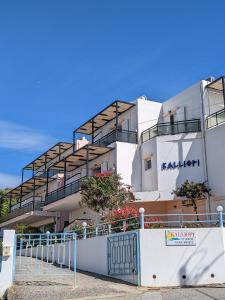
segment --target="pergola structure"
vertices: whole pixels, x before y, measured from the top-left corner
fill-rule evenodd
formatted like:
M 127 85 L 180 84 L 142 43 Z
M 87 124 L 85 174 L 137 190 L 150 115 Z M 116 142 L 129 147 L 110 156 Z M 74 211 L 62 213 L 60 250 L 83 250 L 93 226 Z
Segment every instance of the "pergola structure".
M 43 186 L 49 182 L 55 179 L 54 177 L 48 178 L 46 173 L 49 162 L 53 160 L 58 157 L 58 160 L 61 160 L 61 155 L 70 148 L 72 147 L 72 143 L 63 142 L 59 142 L 53 146 L 33 161 L 25 166 L 22 170 L 22 183 L 15 188 L 7 192 L 5 196 L 1 198 L 1 202 L 5 198 L 9 199 L 10 203 L 10 211 L 12 206 L 12 201 L 15 202 L 20 203 L 20 209 L 22 205 L 22 198 L 28 194 L 32 193 L 33 201 L 33 207 L 35 200 L 35 190 Z M 24 170 L 32 170 L 32 177 L 24 182 Z M 43 170 L 38 175 L 38 170 L 43 167 Z
M 115 119 L 115 128 L 117 131 L 118 127 L 118 119 L 119 115 L 125 112 L 131 108 L 136 105 L 133 103 L 127 102 L 120 100 L 116 100 L 94 116 L 78 128 L 73 131 L 73 144 L 75 143 L 76 135 L 76 133 L 88 135 L 91 135 L 91 143 L 93 144 L 95 138 L 94 133 L 102 127 L 114 119 Z
M 43 166 L 44 166 L 45 171 L 47 170 L 47 166 L 49 162 L 53 160 L 54 160 L 57 156 L 59 161 L 61 159 L 61 155 L 70 148 L 72 147 L 72 143 L 64 142 L 59 142 L 53 146 L 34 160 L 28 164 L 22 169 L 25 170 L 32 170 L 33 172 L 33 173 L 39 169 Z M 23 173 L 22 175 L 22 182 L 23 180 Z
M 93 160 L 102 155 L 107 153 L 113 149 L 112 147 L 101 147 L 91 144 L 87 144 L 73 152 L 59 161 L 53 164 L 48 168 L 47 173 L 47 179 L 46 194 L 48 194 L 48 183 L 50 178 L 49 175 L 49 171 L 53 169 L 54 170 L 59 170 L 63 171 L 64 175 L 64 187 L 66 184 L 68 168 L 71 172 L 72 171 L 84 165 L 86 165 L 86 174 L 88 177 L 89 173 L 89 162 Z
M 220 77 L 207 85 L 206 88 L 209 89 L 215 90 L 222 93 L 223 94 L 224 104 L 225 107 L 225 77 L 223 76 Z

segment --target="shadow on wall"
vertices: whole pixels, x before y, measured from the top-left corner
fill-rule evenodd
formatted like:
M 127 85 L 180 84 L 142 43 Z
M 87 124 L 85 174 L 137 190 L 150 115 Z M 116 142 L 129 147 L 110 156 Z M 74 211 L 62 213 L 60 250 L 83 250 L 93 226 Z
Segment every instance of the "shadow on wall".
M 182 162 L 185 161 L 199 160 L 200 161 L 200 165 L 198 167 L 197 163 L 195 166 L 185 167 L 179 169 L 179 173 L 176 180 L 176 186 L 178 187 L 187 179 L 196 182 L 204 182 L 203 162 L 202 147 L 201 138 L 195 137 L 197 138 L 191 138 L 185 139 L 185 138 L 187 134 L 182 134 L 181 138 L 178 140 L 174 140 L 178 145 L 178 160 Z M 185 147 L 186 149 L 185 143 L 191 143 L 190 149 L 189 150 L 186 156 L 184 156 Z M 196 133 L 196 135 L 198 134 L 200 133 Z M 190 168 L 190 173 L 189 171 Z
M 203 268 L 201 268 L 201 263 L 207 256 L 208 249 L 204 248 L 200 250 L 199 249 L 202 244 L 207 238 L 210 232 L 210 229 L 205 236 L 204 238 L 196 249 L 194 253 L 189 257 L 181 267 L 179 270 L 180 286 L 193 285 L 197 285 L 206 272 L 222 257 L 224 256 L 225 252 L 223 251 L 219 254 L 212 260 L 208 264 L 208 265 Z M 188 270 L 188 266 L 191 262 L 192 260 L 196 260 L 197 258 L 197 260 L 194 265 L 195 266 L 192 270 Z M 217 275 L 213 273 L 212 273 L 210 278 L 215 278 L 213 277 Z
M 139 143 L 136 148 L 135 154 L 134 157 L 132 164 L 132 165 L 131 184 L 134 192 L 141 191 L 142 189 L 142 169 L 142 165 L 141 150 L 141 146 Z

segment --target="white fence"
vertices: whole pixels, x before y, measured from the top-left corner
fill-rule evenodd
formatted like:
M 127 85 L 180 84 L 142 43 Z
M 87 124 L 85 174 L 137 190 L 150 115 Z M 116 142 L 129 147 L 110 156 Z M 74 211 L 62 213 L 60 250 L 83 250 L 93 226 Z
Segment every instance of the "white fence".
M 225 229 L 219 228 L 190 228 L 188 229 L 172 229 L 171 232 L 180 232 L 180 236 L 185 235 L 185 233 L 189 233 L 191 237 L 189 241 L 189 245 L 179 244 L 179 239 L 177 245 L 174 239 L 170 244 L 169 238 L 165 235 L 171 231 L 163 229 L 140 230 L 140 245 L 141 285 L 154 287 L 171 286 L 196 285 L 220 283 L 225 283 Z
M 138 278 L 130 276 L 119 275 L 114 277 L 133 283 L 137 283 L 137 278 L 141 286 L 159 287 L 170 286 L 196 285 L 222 283 L 225 283 L 225 229 L 221 228 L 186 228 L 182 229 L 143 229 L 139 230 L 139 264 L 140 262 Z M 78 269 L 97 273 L 108 276 L 107 249 L 107 236 L 100 236 L 78 241 L 77 262 Z M 170 241 L 168 237 L 168 234 L 179 232 L 180 237 L 189 234 L 190 238 L 184 238 L 183 242 L 175 239 Z
M 109 276 L 109 260 L 111 255 L 112 261 L 118 261 L 122 262 L 118 269 L 118 273 L 112 274 L 109 277 L 114 277 L 125 281 L 143 286 L 158 287 L 162 287 L 192 285 L 196 286 L 206 284 L 218 284 L 225 283 L 225 228 L 212 227 L 208 228 L 186 228 L 140 229 L 140 230 L 94 237 L 77 241 L 77 268 L 82 270 L 104 275 Z M 3 247 L 9 247 L 10 251 L 9 256 L 3 257 L 2 266 L 0 274 L 0 296 L 12 284 L 14 263 L 13 259 L 14 231 L 4 231 L 4 236 Z M 23 255 L 35 257 L 42 257 L 46 260 L 51 259 L 53 261 L 67 265 L 71 264 L 71 268 L 75 267 L 66 257 L 65 253 L 68 253 L 68 241 L 65 241 L 65 247 L 62 245 L 53 245 L 47 254 L 47 247 L 45 246 L 34 253 L 31 253 L 31 249 L 22 249 Z M 134 254 L 134 250 L 130 251 L 132 244 L 124 244 L 124 248 L 120 246 L 124 241 L 123 236 L 127 235 L 136 236 L 137 250 L 136 254 L 137 260 L 137 272 L 131 273 L 120 273 L 122 264 L 124 268 L 130 263 L 130 256 Z M 118 243 L 109 248 L 109 243 L 112 237 L 118 237 Z M 129 255 L 129 259 L 125 258 Z

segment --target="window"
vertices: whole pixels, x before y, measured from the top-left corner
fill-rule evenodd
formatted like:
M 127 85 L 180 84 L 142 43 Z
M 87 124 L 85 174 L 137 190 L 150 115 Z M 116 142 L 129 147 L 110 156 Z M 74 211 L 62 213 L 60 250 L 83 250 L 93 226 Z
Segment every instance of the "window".
M 152 163 L 151 158 L 146 159 L 144 161 L 145 167 L 145 171 L 151 169 L 152 165 Z

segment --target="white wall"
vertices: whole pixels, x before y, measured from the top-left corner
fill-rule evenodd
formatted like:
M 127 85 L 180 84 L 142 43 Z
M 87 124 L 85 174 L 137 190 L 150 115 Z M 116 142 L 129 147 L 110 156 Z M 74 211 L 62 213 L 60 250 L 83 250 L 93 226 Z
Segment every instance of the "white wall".
M 157 161 L 158 183 L 158 190 L 160 193 L 160 198 L 166 200 L 173 199 L 174 195 L 171 195 L 171 192 L 178 187 L 187 179 L 190 181 L 199 182 L 205 182 L 203 160 L 203 153 L 201 133 L 190 133 L 188 134 L 182 134 L 171 136 L 172 135 L 166 136 L 157 137 Z M 188 167 L 189 166 L 184 167 L 166 170 L 162 170 L 162 163 L 166 162 L 167 164 L 170 162 L 188 161 L 189 160 L 200 160 L 200 166 L 197 165 Z
M 122 177 L 123 183 L 130 185 L 131 185 L 131 182 L 132 174 L 137 171 L 133 167 L 133 162 L 137 146 L 138 145 L 134 144 L 121 142 L 117 142 L 115 143 L 116 147 L 116 170 L 118 175 L 119 173 Z
M 136 103 L 138 116 L 138 137 L 140 137 L 141 133 L 145 130 L 156 124 L 158 121 L 160 113 L 162 107 L 162 103 L 152 101 L 139 98 Z
M 197 119 L 201 117 L 202 113 L 201 103 L 200 82 L 199 82 L 185 90 L 173 97 L 164 102 L 162 108 L 162 112 L 160 116 L 160 122 L 169 122 L 169 111 L 176 114 L 175 115 L 175 121 L 180 121 L 185 119 L 185 115 L 186 115 L 186 119 L 189 120 L 197 118 Z
M 104 235 L 106 236 L 101 236 L 85 239 L 87 240 L 77 240 L 77 268 L 81 270 L 95 273 L 103 275 L 108 276 L 107 250 L 107 238 L 110 236 Z M 120 275 L 116 276 L 109 276 L 114 277 L 131 283 L 136 284 L 138 279 L 137 275 Z M 119 233 L 122 234 L 124 233 Z
M 215 228 L 193 228 L 191 229 L 185 229 L 185 231 L 194 231 L 197 237 L 196 246 L 166 246 L 165 239 L 165 229 L 150 229 L 140 230 L 141 267 L 141 285 L 154 287 L 188 285 L 195 285 L 219 283 L 225 283 L 225 245 L 224 241 L 225 235 L 225 229 Z M 155 280 L 152 275 L 157 275 Z M 186 274 L 186 279 L 181 278 Z M 214 273 L 214 278 L 210 276 Z
M 0 273 L 0 297 L 2 297 L 7 289 L 12 285 L 13 279 L 13 269 L 15 265 L 14 256 L 14 249 L 15 231 L 13 230 L 4 230 L 3 233 L 3 247 L 7 246 L 10 247 L 10 256 L 8 257 L 3 257 L 1 270 Z
M 142 192 L 149 191 L 154 191 L 158 190 L 158 173 L 157 168 L 158 170 L 157 155 L 157 140 L 158 139 L 154 138 L 146 142 L 141 145 L 141 159 L 142 157 L 140 164 L 141 164 L 142 176 L 142 181 L 141 190 Z M 151 162 L 152 166 L 151 169 L 145 170 L 145 159 L 147 158 L 151 158 Z
M 158 200 L 170 200 L 175 197 L 170 193 L 182 184 L 187 179 L 196 182 L 205 182 L 204 171 L 203 151 L 202 142 L 202 133 L 189 133 L 187 134 L 181 134 L 160 136 L 147 141 L 141 145 L 142 159 L 142 187 L 140 191 L 145 192 L 149 191 L 150 192 L 158 191 L 160 194 Z M 199 160 L 200 166 L 196 165 L 194 166 L 164 170 L 162 170 L 162 164 L 172 162 L 178 163 L 180 161 L 187 161 L 189 160 Z M 152 162 L 152 168 L 148 170 L 144 170 L 144 158 L 150 156 L 151 156 Z M 154 200 L 153 198 L 148 200 Z
M 225 143 L 225 123 L 218 126 L 207 130 L 206 131 L 206 145 L 207 157 L 208 169 L 209 185 L 212 190 L 211 193 L 213 197 L 223 197 L 225 201 L 225 159 L 224 155 Z M 223 208 L 225 209 L 225 204 Z

